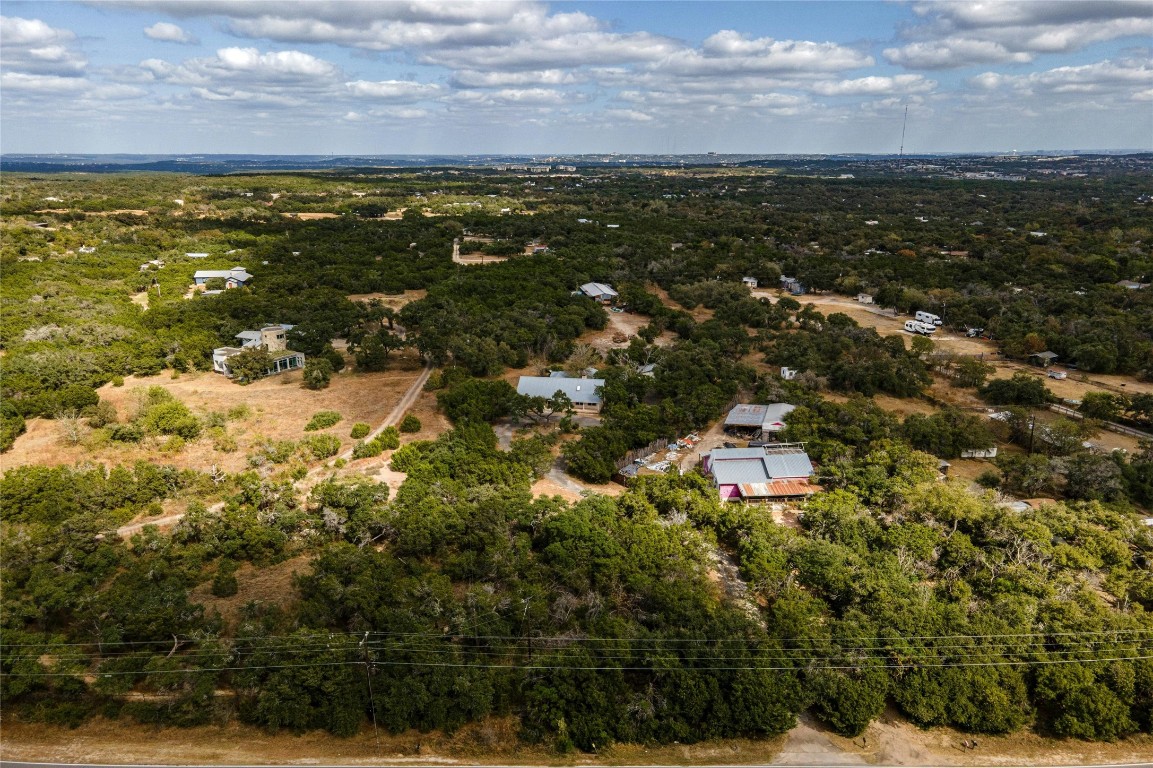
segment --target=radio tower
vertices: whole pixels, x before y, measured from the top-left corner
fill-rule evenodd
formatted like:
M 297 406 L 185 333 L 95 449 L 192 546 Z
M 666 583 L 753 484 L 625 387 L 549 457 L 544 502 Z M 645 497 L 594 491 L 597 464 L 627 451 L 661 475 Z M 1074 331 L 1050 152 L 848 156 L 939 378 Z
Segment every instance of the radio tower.
M 903 151 L 907 121 L 908 106 L 906 104 L 904 111 L 904 116 L 902 126 L 901 142 L 900 143 L 898 169 L 903 170 Z

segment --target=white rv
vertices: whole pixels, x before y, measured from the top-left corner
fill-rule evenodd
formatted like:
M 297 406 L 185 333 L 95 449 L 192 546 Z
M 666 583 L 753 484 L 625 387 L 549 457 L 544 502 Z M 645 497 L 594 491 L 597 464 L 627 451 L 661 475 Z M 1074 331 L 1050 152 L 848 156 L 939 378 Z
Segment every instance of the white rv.
M 911 333 L 926 335 L 932 335 L 936 330 L 936 326 L 928 323 L 919 322 L 915 320 L 905 321 L 904 330 Z
M 914 316 L 914 320 L 924 323 L 936 326 L 942 325 L 942 321 L 940 317 L 934 314 L 923 311 L 917 311 Z

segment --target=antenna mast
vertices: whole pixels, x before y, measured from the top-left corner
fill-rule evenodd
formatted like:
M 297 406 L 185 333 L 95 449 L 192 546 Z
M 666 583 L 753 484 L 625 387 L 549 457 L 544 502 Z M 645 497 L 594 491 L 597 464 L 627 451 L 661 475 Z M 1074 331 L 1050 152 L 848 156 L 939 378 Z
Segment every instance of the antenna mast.
M 903 151 L 907 121 L 908 106 L 906 104 L 904 111 L 904 116 L 902 126 L 902 130 L 899 154 L 899 162 L 898 166 L 900 170 L 903 166 Z

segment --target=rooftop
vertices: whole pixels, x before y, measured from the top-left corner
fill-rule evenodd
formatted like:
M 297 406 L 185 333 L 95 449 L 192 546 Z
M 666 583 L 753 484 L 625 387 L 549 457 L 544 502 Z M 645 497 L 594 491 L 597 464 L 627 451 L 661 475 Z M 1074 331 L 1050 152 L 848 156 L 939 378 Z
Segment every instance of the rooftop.
M 533 397 L 552 398 L 557 391 L 561 391 L 574 402 L 598 404 L 602 401 L 598 390 L 605 385 L 605 379 L 579 378 L 561 378 L 530 376 L 521 376 L 518 382 L 517 389 L 518 394 Z

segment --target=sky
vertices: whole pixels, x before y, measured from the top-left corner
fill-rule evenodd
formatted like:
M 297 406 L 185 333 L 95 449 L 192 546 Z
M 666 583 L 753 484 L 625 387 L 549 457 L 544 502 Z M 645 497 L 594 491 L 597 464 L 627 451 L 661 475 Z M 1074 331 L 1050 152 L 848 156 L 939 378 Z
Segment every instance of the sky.
M 63 0 L 33 2 L 5 0 L 0 18 L 0 151 L 10 153 L 508 154 L 593 153 L 897 153 L 903 138 L 905 153 L 1153 149 L 1153 0 L 969 0 L 965 2 L 786 1 L 704 2 L 537 2 L 533 0 Z

